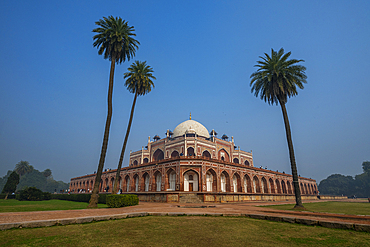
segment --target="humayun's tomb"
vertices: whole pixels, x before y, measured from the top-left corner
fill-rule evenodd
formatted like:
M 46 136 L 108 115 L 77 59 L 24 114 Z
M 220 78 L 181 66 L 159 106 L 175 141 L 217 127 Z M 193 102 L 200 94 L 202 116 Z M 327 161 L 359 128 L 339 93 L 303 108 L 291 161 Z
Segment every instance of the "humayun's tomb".
M 130 153 L 129 166 L 121 169 L 119 180 L 119 185 L 122 193 L 133 193 L 138 195 L 141 201 L 180 202 L 233 202 L 255 200 L 294 200 L 294 190 L 291 175 L 276 171 L 254 167 L 252 152 L 246 152 L 235 146 L 233 136 L 231 140 L 224 134 L 221 139 L 217 138 L 217 134 L 213 129 L 210 133 L 201 123 L 190 119 L 179 124 L 173 131 L 167 130 L 166 137 L 161 139 L 156 135 L 152 139 L 148 138 L 147 146 L 138 151 Z M 70 193 L 91 193 L 95 179 L 95 173 L 88 175 L 72 178 L 70 182 Z M 317 185 L 314 179 L 299 177 L 302 199 L 313 199 L 317 197 Z M 103 172 L 100 187 L 100 193 L 111 192 L 117 170 L 108 170 Z

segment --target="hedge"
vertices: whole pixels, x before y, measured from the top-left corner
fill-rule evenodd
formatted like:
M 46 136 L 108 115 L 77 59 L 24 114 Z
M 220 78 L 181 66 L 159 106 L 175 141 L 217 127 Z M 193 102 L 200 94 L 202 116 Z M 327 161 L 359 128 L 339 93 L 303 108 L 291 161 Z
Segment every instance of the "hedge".
M 52 199 L 66 200 L 69 201 L 85 202 L 89 202 L 91 197 L 91 194 L 87 193 L 83 193 L 79 194 L 52 194 Z M 98 204 L 99 203 L 106 204 L 106 198 L 107 194 L 99 194 Z
M 133 194 L 111 194 L 106 196 L 106 203 L 108 207 L 112 208 L 116 208 L 130 206 L 137 205 L 139 204 L 139 200 L 137 195 Z

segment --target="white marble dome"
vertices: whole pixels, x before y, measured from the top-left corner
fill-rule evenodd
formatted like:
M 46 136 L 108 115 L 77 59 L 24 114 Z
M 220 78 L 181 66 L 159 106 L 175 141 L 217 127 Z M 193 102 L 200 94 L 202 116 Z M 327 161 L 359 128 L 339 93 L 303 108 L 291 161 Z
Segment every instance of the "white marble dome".
M 199 136 L 210 138 L 208 130 L 200 123 L 196 121 L 192 120 L 188 120 L 181 123 L 174 129 L 172 138 L 183 136 L 186 132 L 190 133 L 194 133 L 194 132 Z

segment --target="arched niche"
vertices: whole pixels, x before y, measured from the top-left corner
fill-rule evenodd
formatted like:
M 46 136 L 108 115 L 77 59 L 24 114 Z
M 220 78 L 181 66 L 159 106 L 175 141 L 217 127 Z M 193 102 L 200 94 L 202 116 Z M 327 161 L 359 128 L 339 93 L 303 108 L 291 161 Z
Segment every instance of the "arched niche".
M 157 161 L 165 159 L 164 158 L 164 153 L 161 149 L 157 149 L 153 154 L 153 161 Z
M 198 174 L 194 171 L 192 170 L 190 170 L 184 173 L 184 191 L 198 191 L 199 186 L 198 182 L 199 178 Z

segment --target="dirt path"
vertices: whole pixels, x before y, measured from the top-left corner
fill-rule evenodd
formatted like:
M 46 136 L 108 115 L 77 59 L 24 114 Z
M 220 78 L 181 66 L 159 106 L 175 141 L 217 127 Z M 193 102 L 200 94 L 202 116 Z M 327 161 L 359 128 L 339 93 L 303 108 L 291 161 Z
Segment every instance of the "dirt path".
M 151 213 L 161 213 L 208 214 L 212 213 L 228 215 L 252 215 L 264 217 L 286 217 L 294 219 L 301 219 L 319 221 L 340 222 L 354 224 L 362 224 L 370 226 L 370 216 L 363 216 L 323 213 L 301 212 L 283 210 L 279 210 L 263 207 L 256 207 L 260 205 L 271 205 L 293 203 L 292 201 L 285 202 L 256 202 L 215 204 L 211 203 L 203 204 L 188 204 L 166 203 L 161 203 L 141 202 L 136 206 L 121 208 L 88 209 L 76 210 L 43 211 L 27 212 L 20 212 L 0 213 L 0 224 L 36 221 L 55 220 L 75 218 L 117 215 L 131 213 L 140 213 L 144 212 Z M 307 203 L 312 201 L 304 201 Z

